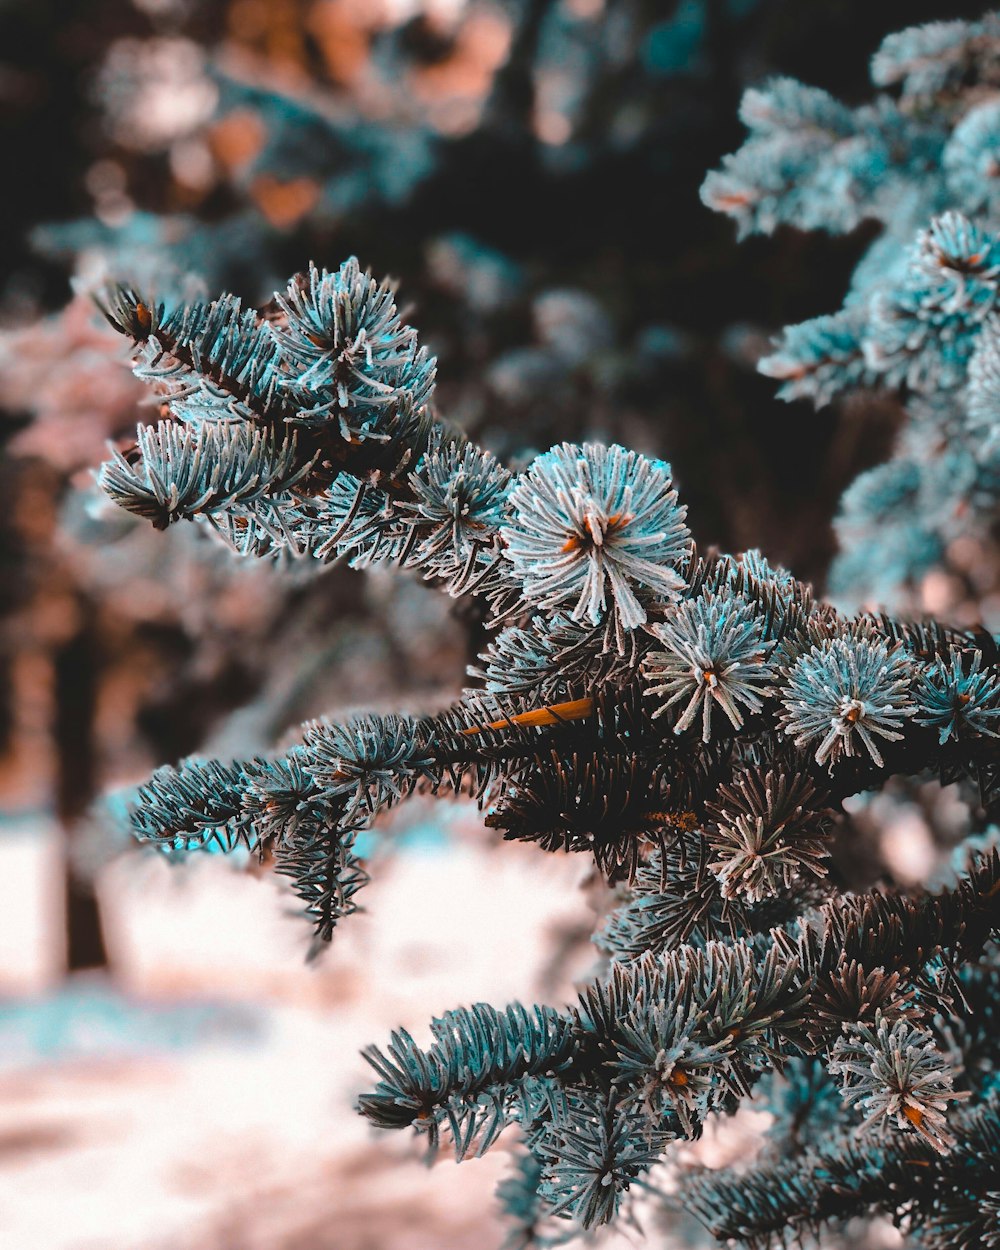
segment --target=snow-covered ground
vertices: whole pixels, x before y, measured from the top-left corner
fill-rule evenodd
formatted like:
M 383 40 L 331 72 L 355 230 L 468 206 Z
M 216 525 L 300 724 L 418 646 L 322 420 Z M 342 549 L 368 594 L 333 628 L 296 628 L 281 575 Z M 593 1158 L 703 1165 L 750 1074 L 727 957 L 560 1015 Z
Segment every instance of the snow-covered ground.
M 99 885 L 113 974 L 65 979 L 61 972 L 57 838 L 37 828 L 4 839 L 5 874 L 0 875 L 0 1241 L 0 1250 L 499 1250 L 507 1231 L 497 1214 L 493 1190 L 511 1166 L 505 1138 L 483 1159 L 456 1165 L 446 1153 L 427 1169 L 411 1135 L 376 1133 L 353 1111 L 354 1100 L 373 1080 L 358 1051 L 401 1025 L 426 1042 L 431 1016 L 479 1000 L 567 1002 L 594 961 L 582 934 L 594 923 L 580 884 L 590 871 L 585 857 L 547 855 L 524 845 L 489 848 L 475 812 L 438 806 L 437 826 L 409 828 L 409 849 L 373 867 L 374 882 L 363 894 L 365 913 L 348 918 L 318 966 L 303 963 L 309 935 L 274 876 L 238 870 L 221 857 L 196 857 L 176 868 L 156 857 L 126 856 L 103 870 Z M 769 1116 L 747 1109 L 681 1150 L 711 1167 L 752 1159 Z M 626 1229 L 600 1237 L 601 1250 L 688 1245 L 659 1229 L 651 1215 L 642 1219 L 649 1239 Z M 868 1246 L 899 1247 L 899 1235 L 886 1225 Z
M 308 933 L 271 876 L 240 873 L 218 857 L 201 857 L 176 870 L 160 860 L 125 857 L 104 870 L 100 885 L 115 979 L 76 977 L 68 987 L 43 989 L 54 957 L 23 950 L 24 969 L 5 968 L 2 985 L 12 996 L 0 1001 L 0 1246 L 8 1250 L 440 1250 L 499 1247 L 504 1237 L 492 1200 L 496 1182 L 511 1165 L 502 1145 L 483 1160 L 457 1165 L 445 1156 L 428 1170 L 408 1136 L 372 1132 L 352 1108 L 353 1100 L 372 1080 L 358 1050 L 402 1023 L 423 1038 L 431 1015 L 472 1000 L 566 1000 L 572 990 L 567 975 L 558 989 L 541 985 L 557 931 L 589 916 L 577 885 L 588 870 L 583 859 L 548 856 L 524 847 L 486 848 L 474 814 L 448 843 L 410 849 L 382 865 L 364 898 L 367 913 L 350 918 L 317 968 L 303 964 Z M 33 889 L 30 853 L 22 839 L 19 876 L 0 879 L 0 927 L 5 948 L 14 916 L 28 932 L 27 912 L 50 904 L 51 847 L 38 838 Z M 583 948 L 568 973 L 583 976 L 590 956 Z M 36 915 L 33 933 L 52 926 Z M 38 993 L 24 993 L 33 975 Z

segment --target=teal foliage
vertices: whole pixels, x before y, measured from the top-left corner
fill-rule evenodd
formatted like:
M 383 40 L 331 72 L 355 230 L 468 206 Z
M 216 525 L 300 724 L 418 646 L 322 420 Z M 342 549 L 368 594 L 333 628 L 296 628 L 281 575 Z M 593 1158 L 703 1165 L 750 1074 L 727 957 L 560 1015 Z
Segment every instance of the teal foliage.
M 713 708 L 724 713 L 735 730 L 742 728 L 745 712 L 759 712 L 763 706 L 762 698 L 772 673 L 768 658 L 772 648 L 765 644 L 763 628 L 751 606 L 737 595 L 722 596 L 709 594 L 684 602 L 666 623 L 652 626 L 652 632 L 666 649 L 649 653 L 644 671 L 650 682 L 647 691 L 650 696 L 668 696 L 654 715 L 664 714 L 675 703 L 687 701 L 674 727 L 675 734 L 685 731 L 700 717 L 702 741 L 711 740 Z
M 940 658 L 921 677 L 919 720 L 939 730 L 941 743 L 953 737 L 972 734 L 1000 736 L 997 720 L 1000 716 L 1000 682 L 995 675 L 981 670 L 981 660 L 974 656 L 967 666 L 959 653 L 953 653 L 948 659 Z
M 894 1120 L 901 1126 L 911 1124 L 922 1137 L 938 1150 L 948 1150 L 956 1141 L 946 1133 L 944 1112 L 949 1101 L 968 1096 L 954 1093 L 955 1074 L 937 1048 L 933 1036 L 901 1017 L 891 1024 L 877 1010 L 873 1027 L 860 1021 L 854 1026 L 845 1026 L 845 1035 L 834 1044 L 830 1072 L 842 1078 L 842 1091 L 846 1101 L 858 1105 L 866 1117 L 866 1124 Z
M 538 458 L 510 494 L 511 520 L 500 529 L 509 561 L 524 584 L 526 596 L 544 608 L 569 606 L 572 618 L 598 624 L 611 612 L 618 630 L 633 630 L 648 619 L 641 598 L 649 591 L 663 601 L 675 597 L 682 583 L 676 568 L 689 550 L 689 532 L 684 521 L 686 509 L 678 506 L 669 466 L 615 446 L 585 445 L 582 449 L 565 443 Z
M 462 699 L 438 715 L 358 714 L 345 721 L 312 721 L 285 754 L 225 764 L 195 760 L 159 770 L 135 796 L 133 832 L 169 851 L 241 850 L 272 857 L 313 925 L 315 956 L 354 909 L 369 872 L 361 858 L 382 813 L 415 793 L 472 794 L 504 838 L 588 856 L 622 895 L 598 939 L 610 964 L 573 1007 L 463 1007 L 436 1020 L 426 1049 L 404 1029 L 366 1054 L 378 1078 L 358 1107 L 378 1128 L 414 1128 L 433 1152 L 447 1139 L 460 1160 L 480 1154 L 515 1124 L 534 1162 L 524 1225 L 594 1227 L 624 1217 L 671 1141 L 698 1138 L 710 1116 L 729 1114 L 788 1061 L 814 1056 L 868 1117 L 950 1148 L 950 1101 L 965 1094 L 933 1031 L 949 989 L 936 984 L 940 959 L 974 968 L 1000 921 L 1000 860 L 983 853 L 949 892 L 918 897 L 840 894 L 829 872 L 831 838 L 844 799 L 897 773 L 967 778 L 990 813 L 1000 807 L 1000 776 L 993 766 L 998 679 L 995 641 L 966 631 L 881 617 L 844 618 L 755 550 L 737 558 L 696 552 L 667 465 L 617 446 L 560 444 L 515 473 L 428 412 L 429 361 L 386 293 L 351 262 L 336 272 L 292 280 L 278 321 L 256 321 L 228 300 L 168 314 L 126 289 L 106 302 L 112 322 L 134 341 L 139 375 L 167 389 L 171 418 L 140 432 L 134 450 L 117 454 L 102 475 L 109 496 L 160 525 L 189 520 L 251 555 L 409 567 L 449 593 L 483 600 L 488 640 Z M 888 492 L 906 501 L 914 486 L 905 478 Z M 251 349 L 233 333 L 247 325 Z
M 890 35 L 871 61 L 872 82 L 883 89 L 870 103 L 850 109 L 826 93 L 785 78 L 747 91 L 740 114 L 751 132 L 747 140 L 703 185 L 704 202 L 734 218 L 741 233 L 772 233 L 781 223 L 807 230 L 850 231 L 863 221 L 878 222 L 882 231 L 857 265 L 843 309 L 785 328 L 758 368 L 780 382 L 784 399 L 811 399 L 818 407 L 860 390 L 891 390 L 907 404 L 911 417 L 889 464 L 863 474 L 845 495 L 837 527 L 842 553 L 832 567 L 831 587 L 847 600 L 899 601 L 930 570 L 948 563 L 948 545 L 958 537 L 988 541 L 997 523 L 998 413 L 995 401 L 1000 200 L 997 189 L 1000 107 L 996 100 L 1000 18 L 992 13 L 977 22 L 940 22 Z M 884 488 L 912 482 L 912 506 L 891 507 Z M 891 510 L 890 533 L 881 529 Z
M 353 112 L 338 113 L 306 98 L 278 92 L 263 85 L 236 78 L 213 65 L 211 73 L 219 92 L 218 111 L 223 116 L 248 108 L 266 120 L 266 141 L 241 173 L 241 179 L 248 185 L 263 172 L 287 181 L 302 176 L 319 181 L 322 190 L 318 210 L 329 219 L 352 212 L 362 213 L 386 203 L 404 203 L 433 171 L 437 154 L 434 134 L 424 126 L 367 117 Z
M 853 638 L 849 636 L 830 639 L 799 657 L 788 673 L 787 691 L 783 701 L 782 724 L 798 746 L 811 746 L 818 739 L 815 754 L 817 763 L 835 763 L 840 757 L 857 755 L 862 747 L 879 768 L 884 762 L 875 737 L 898 742 L 905 718 L 912 715 L 916 708 L 909 696 L 910 670 L 904 658 L 883 639 Z
M 677 1198 L 718 1236 L 762 1248 L 872 1210 L 910 1221 L 928 1247 L 995 1245 L 997 940 L 1000 936 L 1000 858 L 989 840 L 975 844 L 947 887 L 844 890 L 836 844 L 858 834 L 844 801 L 904 777 L 954 783 L 985 832 L 1000 816 L 998 639 L 984 629 L 838 611 L 756 550 L 737 556 L 697 551 L 669 465 L 617 444 L 567 443 L 508 464 L 444 422 L 434 408 L 435 362 L 397 311 L 394 293 L 350 260 L 334 272 L 309 267 L 258 313 L 231 297 L 165 306 L 125 286 L 106 294 L 107 317 L 133 343 L 136 372 L 155 388 L 165 412 L 104 467 L 101 482 L 113 501 L 162 528 L 188 520 L 248 558 L 282 559 L 316 571 L 335 561 L 407 571 L 468 602 L 484 637 L 467 687 L 449 708 L 423 716 L 373 712 L 308 723 L 287 751 L 230 763 L 192 759 L 157 771 L 137 792 L 130 817 L 134 835 L 173 854 L 201 849 L 259 854 L 290 879 L 320 949 L 355 908 L 382 813 L 414 795 L 472 798 L 505 839 L 590 858 L 614 902 L 598 938 L 603 962 L 570 1005 L 456 1007 L 433 1021 L 427 1046 L 402 1029 L 364 1053 L 376 1076 L 358 1109 L 378 1129 L 413 1131 L 433 1155 L 446 1142 L 460 1161 L 486 1152 L 508 1128 L 520 1136 L 520 1171 L 500 1191 L 515 1220 L 511 1245 L 543 1245 L 632 1216 L 636 1194 L 655 1192 L 650 1173 L 672 1150 L 756 1096 L 778 1112 L 766 1154 L 743 1176 L 713 1171 L 683 1185 Z M 842 522 L 869 541 L 880 526 L 875 574 L 905 580 L 1000 499 L 997 226 L 948 199 L 985 165 L 991 116 L 965 123 L 967 83 L 993 84 L 1000 29 L 990 20 L 928 27 L 887 41 L 875 61 L 875 83 L 901 87 L 855 109 L 785 78 L 745 97 L 749 144 L 706 183 L 705 198 L 749 231 L 791 226 L 847 230 L 871 216 L 888 224 L 842 311 L 791 329 L 764 367 L 785 381 L 788 394 L 825 400 L 852 386 L 892 386 L 913 402 L 896 457 L 850 490 Z M 603 333 L 601 317 L 581 314 L 550 333 L 576 359 Z
M 672 1136 L 668 1131 L 651 1126 L 649 1117 L 633 1104 L 620 1105 L 596 1093 L 581 1091 L 568 1094 L 538 1137 L 537 1156 L 542 1160 L 539 1192 L 552 1216 L 569 1218 L 585 1229 L 610 1223 L 618 1213 L 622 1200 L 634 1183 L 651 1168 Z
M 284 368 L 277 382 L 278 391 L 296 408 L 292 424 L 311 425 L 336 420 L 345 440 L 372 437 L 387 409 L 419 409 L 427 403 L 434 385 L 435 361 L 418 346 L 415 330 L 401 322 L 389 284 L 374 285 L 369 274 L 363 274 L 353 257 L 335 275 L 312 267 L 274 298 L 285 318 L 269 324 Z
M 892 1204 L 891 1193 L 908 1193 L 908 1224 L 928 1250 L 994 1250 L 1000 1243 L 996 1213 L 997 1158 L 1000 1147 L 1000 1103 L 995 1096 L 977 1107 L 964 1109 L 953 1117 L 960 1137 L 954 1148 L 942 1156 L 916 1134 L 894 1135 L 875 1153 L 850 1133 L 840 1132 L 793 1158 L 777 1161 L 740 1176 L 710 1172 L 694 1180 L 688 1199 L 717 1237 L 762 1250 L 802 1239 L 824 1226 L 843 1227 L 849 1219 L 874 1205 Z
M 672 17 L 652 28 L 646 35 L 642 50 L 643 63 L 653 74 L 664 75 L 695 72 L 699 65 L 699 58 L 705 38 L 707 21 L 705 0 L 680 0 Z

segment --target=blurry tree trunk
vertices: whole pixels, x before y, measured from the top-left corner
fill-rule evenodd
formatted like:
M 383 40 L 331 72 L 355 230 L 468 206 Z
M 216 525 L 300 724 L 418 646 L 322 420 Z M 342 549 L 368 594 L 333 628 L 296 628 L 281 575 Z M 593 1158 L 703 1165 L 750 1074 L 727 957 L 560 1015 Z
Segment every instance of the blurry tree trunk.
M 76 822 L 92 801 L 97 786 L 94 723 L 96 692 L 101 662 L 99 641 L 92 616 L 84 610 L 80 627 L 57 653 L 55 661 L 55 703 L 53 733 L 56 749 L 57 771 L 56 788 L 58 813 L 71 844 Z M 66 868 L 66 945 L 68 970 L 107 965 L 107 961 L 98 902 L 91 883 L 74 872 L 70 844 Z

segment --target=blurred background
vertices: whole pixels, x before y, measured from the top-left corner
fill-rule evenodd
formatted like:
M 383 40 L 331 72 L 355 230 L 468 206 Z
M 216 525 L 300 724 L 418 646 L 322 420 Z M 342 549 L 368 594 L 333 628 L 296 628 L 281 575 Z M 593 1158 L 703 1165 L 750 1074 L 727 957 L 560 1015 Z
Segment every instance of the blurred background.
M 844 0 L 131 0 L 0 0 L 0 130 L 8 173 L 0 248 L 0 1238 L 4 1250 L 313 1250 L 499 1246 L 505 1236 L 491 1194 L 508 1165 L 502 1150 L 454 1175 L 450 1161 L 423 1170 L 407 1143 L 371 1139 L 350 1105 L 366 1079 L 358 1048 L 464 1001 L 562 1000 L 595 963 L 588 937 L 607 898 L 581 862 L 513 845 L 498 852 L 474 809 L 413 804 L 382 828 L 366 907 L 316 966 L 303 962 L 310 934 L 273 877 L 209 855 L 177 867 L 128 847 L 118 832 L 116 793 L 193 751 L 225 757 L 272 749 L 305 718 L 355 708 L 430 711 L 454 698 L 483 639 L 481 617 L 403 577 L 335 568 L 318 573 L 236 561 L 190 526 L 159 534 L 96 499 L 91 470 L 142 415 L 146 392 L 127 370 L 124 345 L 96 318 L 87 293 L 108 275 L 187 298 L 230 290 L 258 304 L 311 259 L 332 269 L 349 255 L 396 281 L 404 313 L 439 361 L 438 409 L 516 466 L 561 439 L 614 439 L 671 461 L 697 543 L 737 552 L 755 546 L 821 587 L 834 546 L 830 523 L 844 486 L 887 455 L 902 415 L 892 400 L 867 397 L 822 410 L 781 402 L 753 366 L 779 327 L 838 307 L 873 228 L 839 239 L 787 231 L 737 244 L 732 225 L 700 204 L 702 177 L 743 140 L 736 110 L 743 88 L 773 73 L 791 74 L 855 104 L 869 95 L 868 58 L 887 32 L 937 18 L 979 15 L 981 4 Z M 922 879 L 934 863 L 933 826 L 947 827 L 948 799 L 933 795 L 933 821 L 884 800 L 872 862 L 899 881 Z M 703 1145 L 706 1157 L 749 1148 L 743 1130 Z M 892 1230 L 874 1230 L 868 1245 L 900 1245 Z

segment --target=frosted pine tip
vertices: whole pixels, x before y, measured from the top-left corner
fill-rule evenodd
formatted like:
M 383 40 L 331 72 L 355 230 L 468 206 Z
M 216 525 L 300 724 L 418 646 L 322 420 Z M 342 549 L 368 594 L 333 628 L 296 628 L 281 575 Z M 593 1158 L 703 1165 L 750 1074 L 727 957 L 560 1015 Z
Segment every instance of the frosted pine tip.
M 500 719 L 482 726 L 473 726 L 461 731 L 465 735 L 473 735 L 489 730 L 497 730 L 516 725 L 527 726 L 543 726 L 585 718 L 592 714 L 594 707 L 594 699 L 589 697 L 563 703 L 545 706 Z

